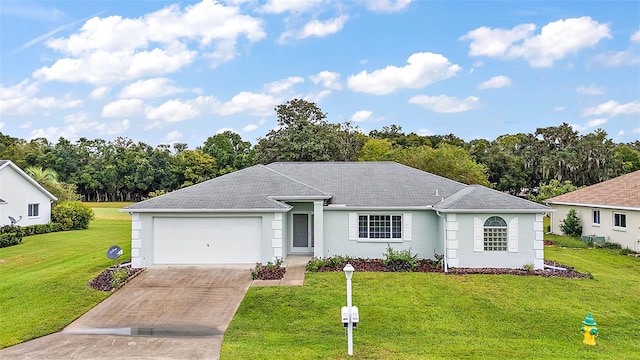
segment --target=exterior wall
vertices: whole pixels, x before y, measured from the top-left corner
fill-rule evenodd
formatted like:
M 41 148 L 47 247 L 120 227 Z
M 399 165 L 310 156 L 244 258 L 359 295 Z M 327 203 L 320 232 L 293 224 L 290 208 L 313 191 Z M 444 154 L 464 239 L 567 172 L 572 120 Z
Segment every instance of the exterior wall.
M 269 261 L 273 261 L 278 256 L 286 257 L 286 244 L 283 239 L 287 238 L 286 229 L 286 214 L 278 213 L 132 213 L 132 247 L 131 251 L 132 255 L 132 266 L 135 268 L 152 266 L 154 264 L 153 253 L 154 255 L 153 242 L 154 235 L 153 232 L 154 219 L 158 217 L 251 217 L 260 217 L 262 220 L 262 263 L 266 264 Z
M 557 234 L 562 234 L 560 227 L 561 221 L 565 219 L 570 209 L 575 209 L 583 227 L 583 235 L 589 235 L 604 236 L 606 241 L 616 243 L 635 251 L 640 251 L 640 210 L 620 210 L 605 208 L 561 205 L 552 203 L 552 207 L 558 211 L 551 215 L 551 232 Z M 626 229 L 613 228 L 614 212 L 626 214 L 627 225 Z M 600 224 L 593 224 L 593 210 L 600 210 Z
M 0 226 L 5 225 L 11 225 L 8 216 L 12 216 L 16 219 L 22 218 L 17 225 L 24 226 L 49 223 L 51 218 L 51 199 L 44 193 L 23 177 L 10 166 L 5 166 L 0 172 L 0 198 L 6 201 L 6 204 L 0 204 Z M 28 217 L 28 204 L 39 204 L 39 216 L 35 217 Z
M 449 267 L 478 268 L 486 267 L 503 268 L 521 268 L 526 264 L 532 264 L 537 269 L 543 268 L 544 253 L 543 244 L 542 214 L 513 214 L 503 213 L 469 214 L 447 214 L 448 257 L 457 261 L 449 261 Z M 507 251 L 485 251 L 477 246 L 478 233 L 474 230 L 477 217 L 484 226 L 485 220 L 492 216 L 500 216 L 509 224 L 517 224 L 517 231 L 513 235 L 513 240 L 517 240 L 516 246 L 510 241 Z M 455 230 L 455 239 L 451 239 L 451 232 Z M 451 215 L 455 215 L 452 220 Z
M 344 255 L 367 258 L 382 258 L 388 243 L 394 250 L 402 250 L 411 248 L 412 254 L 417 254 L 419 258 L 432 258 L 434 251 L 441 254 L 443 250 L 443 243 L 440 236 L 438 217 L 433 211 L 372 211 L 330 210 L 325 207 L 324 216 L 324 246 L 321 257 L 329 257 L 337 255 Z M 353 212 L 371 214 L 411 214 L 411 240 L 399 239 L 364 240 L 349 240 L 349 214 Z M 320 253 L 314 256 L 320 257 Z

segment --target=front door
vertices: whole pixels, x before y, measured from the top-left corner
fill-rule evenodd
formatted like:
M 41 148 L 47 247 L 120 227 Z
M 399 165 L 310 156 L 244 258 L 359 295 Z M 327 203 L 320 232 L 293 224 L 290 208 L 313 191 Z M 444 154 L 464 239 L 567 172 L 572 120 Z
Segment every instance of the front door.
M 311 222 L 312 218 L 309 214 L 303 213 L 293 214 L 293 218 L 292 245 L 292 252 L 297 253 L 308 253 L 313 251 L 312 236 L 313 232 L 312 229 L 313 227 Z

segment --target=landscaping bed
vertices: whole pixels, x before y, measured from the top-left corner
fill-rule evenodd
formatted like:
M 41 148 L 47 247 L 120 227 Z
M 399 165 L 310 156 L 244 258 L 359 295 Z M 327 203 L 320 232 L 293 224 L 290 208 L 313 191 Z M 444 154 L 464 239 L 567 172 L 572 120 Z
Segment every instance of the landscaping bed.
M 381 259 L 371 259 L 335 257 L 337 258 L 313 259 L 307 264 L 306 270 L 310 272 L 338 272 L 343 270 L 348 262 L 355 268 L 355 271 L 366 272 L 398 272 L 402 271 L 421 272 L 437 272 L 444 273 L 444 269 L 436 260 L 426 259 L 417 260 L 417 265 L 413 268 L 400 265 L 398 261 L 385 266 L 385 260 Z M 591 274 L 578 272 L 574 268 L 551 261 L 545 261 L 545 264 L 566 270 L 550 269 L 541 270 L 525 269 L 493 268 L 449 268 L 448 274 L 454 275 L 477 274 L 502 274 L 526 276 L 560 277 L 571 278 L 594 278 Z
M 143 271 L 145 268 L 131 268 L 131 266 L 123 266 L 117 268 L 111 267 L 105 270 L 89 282 L 88 286 L 96 290 L 103 291 L 112 291 L 120 287 Z

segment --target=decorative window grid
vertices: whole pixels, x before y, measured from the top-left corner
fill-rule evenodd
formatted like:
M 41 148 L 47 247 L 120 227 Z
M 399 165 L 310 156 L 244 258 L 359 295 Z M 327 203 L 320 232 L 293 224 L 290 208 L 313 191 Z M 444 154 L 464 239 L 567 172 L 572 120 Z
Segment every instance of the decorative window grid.
M 402 215 L 366 215 L 362 214 L 358 216 L 358 230 L 359 238 L 364 239 L 368 238 L 371 239 L 402 239 Z
M 496 216 L 492 216 L 484 222 L 484 240 L 483 245 L 484 251 L 507 251 L 508 241 L 507 225 L 504 219 L 500 217 Z

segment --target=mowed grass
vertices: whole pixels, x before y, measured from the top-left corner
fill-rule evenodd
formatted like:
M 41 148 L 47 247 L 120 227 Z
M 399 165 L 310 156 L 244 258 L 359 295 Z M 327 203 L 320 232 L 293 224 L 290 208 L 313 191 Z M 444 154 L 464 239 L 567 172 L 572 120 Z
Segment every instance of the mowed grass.
M 96 218 L 87 230 L 54 233 L 25 237 L 20 245 L 0 249 L 0 348 L 5 347 L 58 331 L 107 297 L 109 293 L 95 291 L 85 284 L 114 262 L 106 257 L 106 250 L 113 245 L 119 245 L 124 251 L 122 259 L 130 259 L 130 241 L 131 223 L 128 213 L 118 213 L 118 208 L 128 204 L 99 203 L 91 206 L 99 206 L 107 204 L 108 208 L 94 207 Z
M 355 273 L 353 279 L 353 302 L 359 309 L 361 322 L 354 336 L 354 358 L 359 359 L 640 359 L 640 260 L 605 250 L 587 249 L 546 248 L 546 257 L 595 275 L 593 280 L 581 279 L 526 277 L 506 275 L 454 275 L 411 273 Z M 280 287 L 250 288 L 225 335 L 222 350 L 222 359 L 273 359 L 278 358 L 301 359 L 347 359 L 347 346 L 345 334 L 339 319 L 340 309 L 345 303 L 345 278 L 343 273 L 308 273 L 304 287 Z M 596 348 L 582 344 L 581 321 L 591 311 L 600 330 Z

